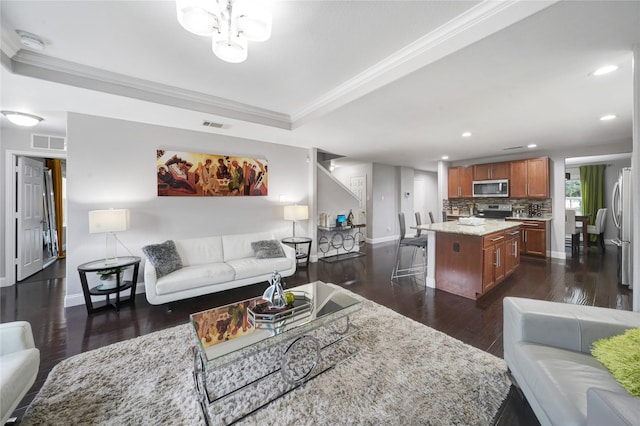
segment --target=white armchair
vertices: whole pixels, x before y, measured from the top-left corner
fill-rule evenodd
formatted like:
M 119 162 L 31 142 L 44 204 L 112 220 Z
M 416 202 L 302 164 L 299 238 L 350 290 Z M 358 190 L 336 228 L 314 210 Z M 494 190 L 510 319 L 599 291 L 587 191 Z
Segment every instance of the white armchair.
M 35 381 L 39 369 L 40 357 L 40 352 L 35 346 L 32 330 L 30 324 L 24 321 L 13 322 L 0 324 L 0 425 L 4 425 Z

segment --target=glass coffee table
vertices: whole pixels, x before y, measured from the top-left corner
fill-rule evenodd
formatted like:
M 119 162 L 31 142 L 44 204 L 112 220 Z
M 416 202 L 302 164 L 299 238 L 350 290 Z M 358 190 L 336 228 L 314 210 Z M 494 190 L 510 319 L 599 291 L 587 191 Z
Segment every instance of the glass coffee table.
M 337 288 L 318 281 L 288 289 L 297 297 L 292 306 L 280 311 L 264 311 L 260 303 L 261 297 L 251 299 L 193 314 L 189 317 L 199 344 L 194 347 L 194 380 L 205 424 L 226 424 L 233 423 L 260 409 L 315 377 L 331 369 L 358 353 L 358 348 L 348 339 L 359 330 L 349 323 L 349 315 L 361 309 L 363 303 Z

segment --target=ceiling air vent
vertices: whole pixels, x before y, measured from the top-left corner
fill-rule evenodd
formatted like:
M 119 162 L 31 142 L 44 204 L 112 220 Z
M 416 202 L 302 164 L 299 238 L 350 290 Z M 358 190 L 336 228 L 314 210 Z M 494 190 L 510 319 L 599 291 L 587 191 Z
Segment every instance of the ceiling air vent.
M 66 151 L 66 138 L 57 136 L 44 135 L 36 134 L 31 134 L 31 147 L 38 149 L 43 149 L 59 151 Z
M 203 121 L 202 125 L 206 127 L 219 128 L 223 128 L 224 125 L 223 124 L 204 120 L 206 121 Z
M 511 150 L 522 149 L 525 147 L 523 146 L 514 146 L 516 147 L 511 147 L 505 148 L 502 150 Z

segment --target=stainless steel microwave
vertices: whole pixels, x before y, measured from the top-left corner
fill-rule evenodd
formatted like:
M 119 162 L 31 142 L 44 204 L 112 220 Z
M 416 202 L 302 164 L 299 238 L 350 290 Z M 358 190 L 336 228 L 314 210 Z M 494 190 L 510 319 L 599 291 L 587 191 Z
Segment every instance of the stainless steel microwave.
M 491 180 L 473 181 L 473 197 L 509 197 L 509 183 L 508 179 L 500 179 L 498 180 Z

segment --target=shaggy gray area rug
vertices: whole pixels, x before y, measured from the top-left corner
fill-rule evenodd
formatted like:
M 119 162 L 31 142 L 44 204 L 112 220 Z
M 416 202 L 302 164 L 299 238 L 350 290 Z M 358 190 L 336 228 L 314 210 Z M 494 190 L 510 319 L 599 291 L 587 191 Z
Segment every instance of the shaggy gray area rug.
M 409 319 L 371 301 L 364 299 L 362 310 L 352 316 L 350 321 L 361 329 L 352 339 L 360 350 L 358 354 L 239 422 L 249 425 L 315 425 L 319 424 L 416 425 L 480 425 L 491 424 L 510 387 L 503 360 Z M 25 413 L 21 425 L 165 425 L 203 425 L 192 376 L 193 362 L 191 348 L 196 342 L 191 326 L 186 324 L 117 343 L 72 357 L 54 367 L 42 388 Z M 225 423 L 225 418 L 210 411 L 215 422 Z M 234 405 L 228 403 L 225 409 L 233 411 Z M 225 380 L 222 374 L 216 381 Z M 242 376 L 242 370 L 233 372 Z

